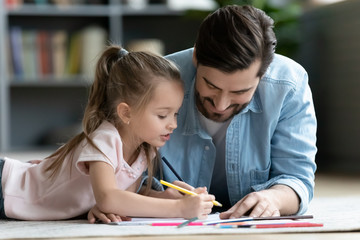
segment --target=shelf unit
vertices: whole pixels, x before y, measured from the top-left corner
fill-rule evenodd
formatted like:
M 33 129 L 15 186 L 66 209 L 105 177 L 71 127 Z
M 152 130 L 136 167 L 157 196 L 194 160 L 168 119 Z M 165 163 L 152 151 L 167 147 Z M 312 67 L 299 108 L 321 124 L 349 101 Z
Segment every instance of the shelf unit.
M 9 60 L 7 54 L 0 54 L 0 152 L 37 149 L 42 150 L 57 148 L 58 144 L 72 137 L 67 131 L 73 130 L 80 125 L 88 94 L 88 88 L 93 80 L 81 75 L 70 76 L 57 81 L 51 77 L 24 82 L 10 75 L 8 65 Z M 27 4 L 11 9 L 6 8 L 2 1 L 0 9 L 0 38 L 6 40 L 11 26 L 19 25 L 25 28 L 63 28 L 71 31 L 79 29 L 94 23 L 100 25 L 107 30 L 109 42 L 119 43 L 124 46 L 131 40 L 149 38 L 161 39 L 165 44 L 165 54 L 187 48 L 193 45 L 201 19 L 190 19 L 184 18 L 184 12 L 169 9 L 166 4 L 149 4 L 145 9 L 134 9 L 126 5 L 121 4 L 121 0 L 109 0 L 105 5 L 75 5 L 61 8 L 55 5 L 41 5 Z M 1 40 L 0 53 L 6 53 L 8 47 L 6 41 Z M 56 136 L 59 132 L 62 136 Z

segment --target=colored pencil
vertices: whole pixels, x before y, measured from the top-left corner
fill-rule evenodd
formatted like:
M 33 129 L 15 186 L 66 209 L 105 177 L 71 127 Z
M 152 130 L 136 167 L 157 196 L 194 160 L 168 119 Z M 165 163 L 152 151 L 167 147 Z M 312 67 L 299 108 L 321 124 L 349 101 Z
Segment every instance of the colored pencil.
M 178 228 L 179 228 L 190 225 L 191 224 L 195 221 L 198 220 L 198 217 L 193 217 L 195 218 L 192 218 L 186 221 L 179 225 L 178 224 Z M 201 225 L 203 225 L 202 223 Z
M 152 223 L 151 226 L 175 226 L 180 227 L 181 224 L 183 224 L 183 222 L 154 222 L 156 223 Z M 186 225 L 188 226 L 201 226 L 204 224 L 201 222 L 191 222 Z
M 180 176 L 175 170 L 165 157 L 163 155 L 162 159 L 163 161 L 173 173 L 178 179 L 178 180 L 183 181 L 183 180 Z
M 301 222 L 295 222 L 293 223 L 278 223 L 260 224 L 253 224 L 235 225 L 222 225 L 220 224 L 216 226 L 219 228 L 280 228 L 299 227 L 323 227 L 323 224 L 319 223 Z

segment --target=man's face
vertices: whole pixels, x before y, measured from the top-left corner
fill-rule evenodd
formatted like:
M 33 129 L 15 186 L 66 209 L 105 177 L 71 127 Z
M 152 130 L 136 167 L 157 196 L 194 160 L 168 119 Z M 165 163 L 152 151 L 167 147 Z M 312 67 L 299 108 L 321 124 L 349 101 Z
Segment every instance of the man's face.
M 195 85 L 196 103 L 198 110 L 207 118 L 217 122 L 223 122 L 231 118 L 247 106 L 251 100 L 253 96 L 260 79 L 257 75 L 260 65 L 260 61 L 255 61 L 248 69 L 229 73 L 223 72 L 215 68 L 204 66 L 200 64 L 197 65 L 196 83 Z

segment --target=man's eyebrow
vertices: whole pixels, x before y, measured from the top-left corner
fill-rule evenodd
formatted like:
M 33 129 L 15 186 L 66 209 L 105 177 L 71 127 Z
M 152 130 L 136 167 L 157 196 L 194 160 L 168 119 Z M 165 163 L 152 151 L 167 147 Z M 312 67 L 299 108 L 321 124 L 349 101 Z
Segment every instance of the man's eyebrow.
M 248 88 L 234 91 L 230 91 L 230 92 L 235 94 L 239 94 L 247 92 L 253 88 L 254 87 L 250 87 Z M 222 89 L 218 87 L 209 81 L 207 78 L 203 77 L 204 81 L 209 85 L 210 85 L 215 88 L 219 90 L 223 90 Z
M 221 90 L 220 88 L 216 86 L 207 79 L 208 78 L 203 77 L 204 81 L 209 85 L 210 85 L 215 88 Z
M 231 93 L 239 94 L 247 92 L 253 88 L 254 87 L 249 87 L 251 88 L 248 88 L 236 91 L 231 91 Z

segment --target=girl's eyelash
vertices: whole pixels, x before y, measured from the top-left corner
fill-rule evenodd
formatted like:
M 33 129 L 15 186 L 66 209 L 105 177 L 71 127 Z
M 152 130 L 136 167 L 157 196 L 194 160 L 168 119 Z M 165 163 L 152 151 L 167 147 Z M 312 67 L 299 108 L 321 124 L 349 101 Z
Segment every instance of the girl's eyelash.
M 168 116 L 166 115 L 159 115 L 157 116 L 161 119 L 164 119 Z M 177 112 L 173 114 L 175 115 L 173 116 L 178 117 L 179 115 L 179 113 Z

